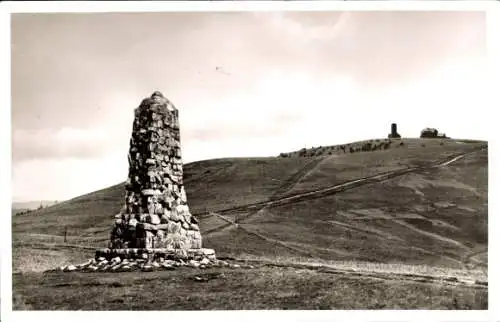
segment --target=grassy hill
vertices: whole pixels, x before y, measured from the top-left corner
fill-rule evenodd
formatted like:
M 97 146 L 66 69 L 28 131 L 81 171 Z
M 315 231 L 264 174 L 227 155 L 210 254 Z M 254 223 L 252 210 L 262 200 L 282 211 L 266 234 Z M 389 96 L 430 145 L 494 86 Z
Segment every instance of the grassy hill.
M 205 247 L 216 249 L 217 256 L 247 259 L 351 265 L 363 269 L 381 262 L 388 271 L 406 270 L 409 264 L 423 271 L 437 268 L 462 271 L 473 276 L 486 278 L 487 253 L 488 175 L 487 143 L 478 141 L 429 139 L 392 139 L 387 148 L 361 149 L 368 141 L 356 143 L 352 153 L 338 148 L 325 147 L 312 153 L 296 152 L 268 158 L 240 158 L 207 160 L 184 165 L 186 191 L 191 211 L 198 216 Z M 105 246 L 112 224 L 113 217 L 122 207 L 125 192 L 123 183 L 31 213 L 13 217 L 13 271 L 37 271 L 81 260 L 92 255 L 92 247 Z M 62 238 L 66 229 L 68 233 L 66 244 Z M 17 278 L 17 286 L 24 283 Z
M 57 203 L 57 201 L 42 200 L 40 201 L 35 201 L 17 202 L 13 202 L 11 207 L 12 209 L 11 213 L 14 215 L 21 213 L 35 210 L 39 208 L 40 206 L 45 207 L 50 206 Z

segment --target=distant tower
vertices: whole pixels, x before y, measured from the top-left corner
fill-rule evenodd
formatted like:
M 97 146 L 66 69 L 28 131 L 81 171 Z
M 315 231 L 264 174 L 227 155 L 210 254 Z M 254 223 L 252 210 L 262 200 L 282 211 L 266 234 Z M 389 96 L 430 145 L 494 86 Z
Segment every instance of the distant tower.
M 392 123 L 391 126 L 391 132 L 388 136 L 388 138 L 401 138 L 400 134 L 397 131 L 397 125 L 396 123 Z

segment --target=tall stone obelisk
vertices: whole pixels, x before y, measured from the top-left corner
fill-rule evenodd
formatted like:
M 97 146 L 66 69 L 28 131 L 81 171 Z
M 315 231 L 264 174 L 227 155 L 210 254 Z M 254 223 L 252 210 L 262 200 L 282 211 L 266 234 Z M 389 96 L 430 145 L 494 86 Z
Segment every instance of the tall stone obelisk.
M 198 249 L 202 247 L 202 240 L 196 218 L 190 213 L 183 181 L 179 120 L 178 111 L 171 102 L 159 92 L 154 92 L 151 96 L 143 100 L 140 106 L 136 108 L 128 157 L 129 169 L 124 206 L 120 214 L 116 216 L 114 229 L 111 234 L 110 249 L 132 248 L 153 249 L 161 248 L 168 249 Z

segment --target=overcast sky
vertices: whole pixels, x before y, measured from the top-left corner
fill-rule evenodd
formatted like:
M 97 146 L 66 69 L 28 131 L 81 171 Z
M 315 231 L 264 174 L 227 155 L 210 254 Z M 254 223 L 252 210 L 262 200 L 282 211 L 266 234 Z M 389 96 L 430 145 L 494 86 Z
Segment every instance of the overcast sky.
M 436 127 L 451 137 L 488 139 L 485 128 L 481 123 L 491 97 L 487 87 L 485 16 L 482 12 L 370 12 L 204 13 L 77 14 L 12 14 L 12 127 L 13 181 L 12 192 L 14 201 L 33 200 L 64 200 L 124 181 L 127 175 L 127 156 L 134 110 L 143 98 L 159 89 L 180 110 L 181 138 L 184 162 L 231 156 L 269 156 L 306 147 L 346 143 L 357 140 L 387 137 L 392 122 L 397 122 L 399 131 L 403 136 L 416 137 L 423 127 Z M 467 124 L 463 121 L 464 110 L 478 111 L 466 116 Z

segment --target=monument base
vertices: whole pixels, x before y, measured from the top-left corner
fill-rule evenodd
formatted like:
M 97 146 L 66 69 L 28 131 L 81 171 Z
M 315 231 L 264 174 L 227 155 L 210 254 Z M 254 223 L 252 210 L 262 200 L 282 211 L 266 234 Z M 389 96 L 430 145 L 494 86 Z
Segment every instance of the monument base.
M 93 272 L 97 271 L 102 272 L 113 272 L 134 271 L 138 270 L 143 271 L 170 270 L 180 267 L 204 268 L 215 267 L 226 267 L 231 265 L 224 261 L 217 260 L 213 249 L 208 249 L 204 248 L 183 250 L 185 249 L 147 248 L 123 249 L 116 249 L 105 248 L 96 251 L 95 258 L 85 263 L 77 265 L 71 265 L 60 267 L 59 271 L 69 272 L 74 271 Z
M 201 248 L 197 249 L 178 249 L 156 248 L 135 248 L 121 249 L 105 248 L 96 251 L 95 258 L 97 260 L 103 258 L 109 261 L 115 258 L 126 259 L 134 259 L 157 260 L 161 258 L 171 260 L 197 260 L 199 261 L 205 258 L 212 261 L 216 261 L 216 257 L 214 249 Z

